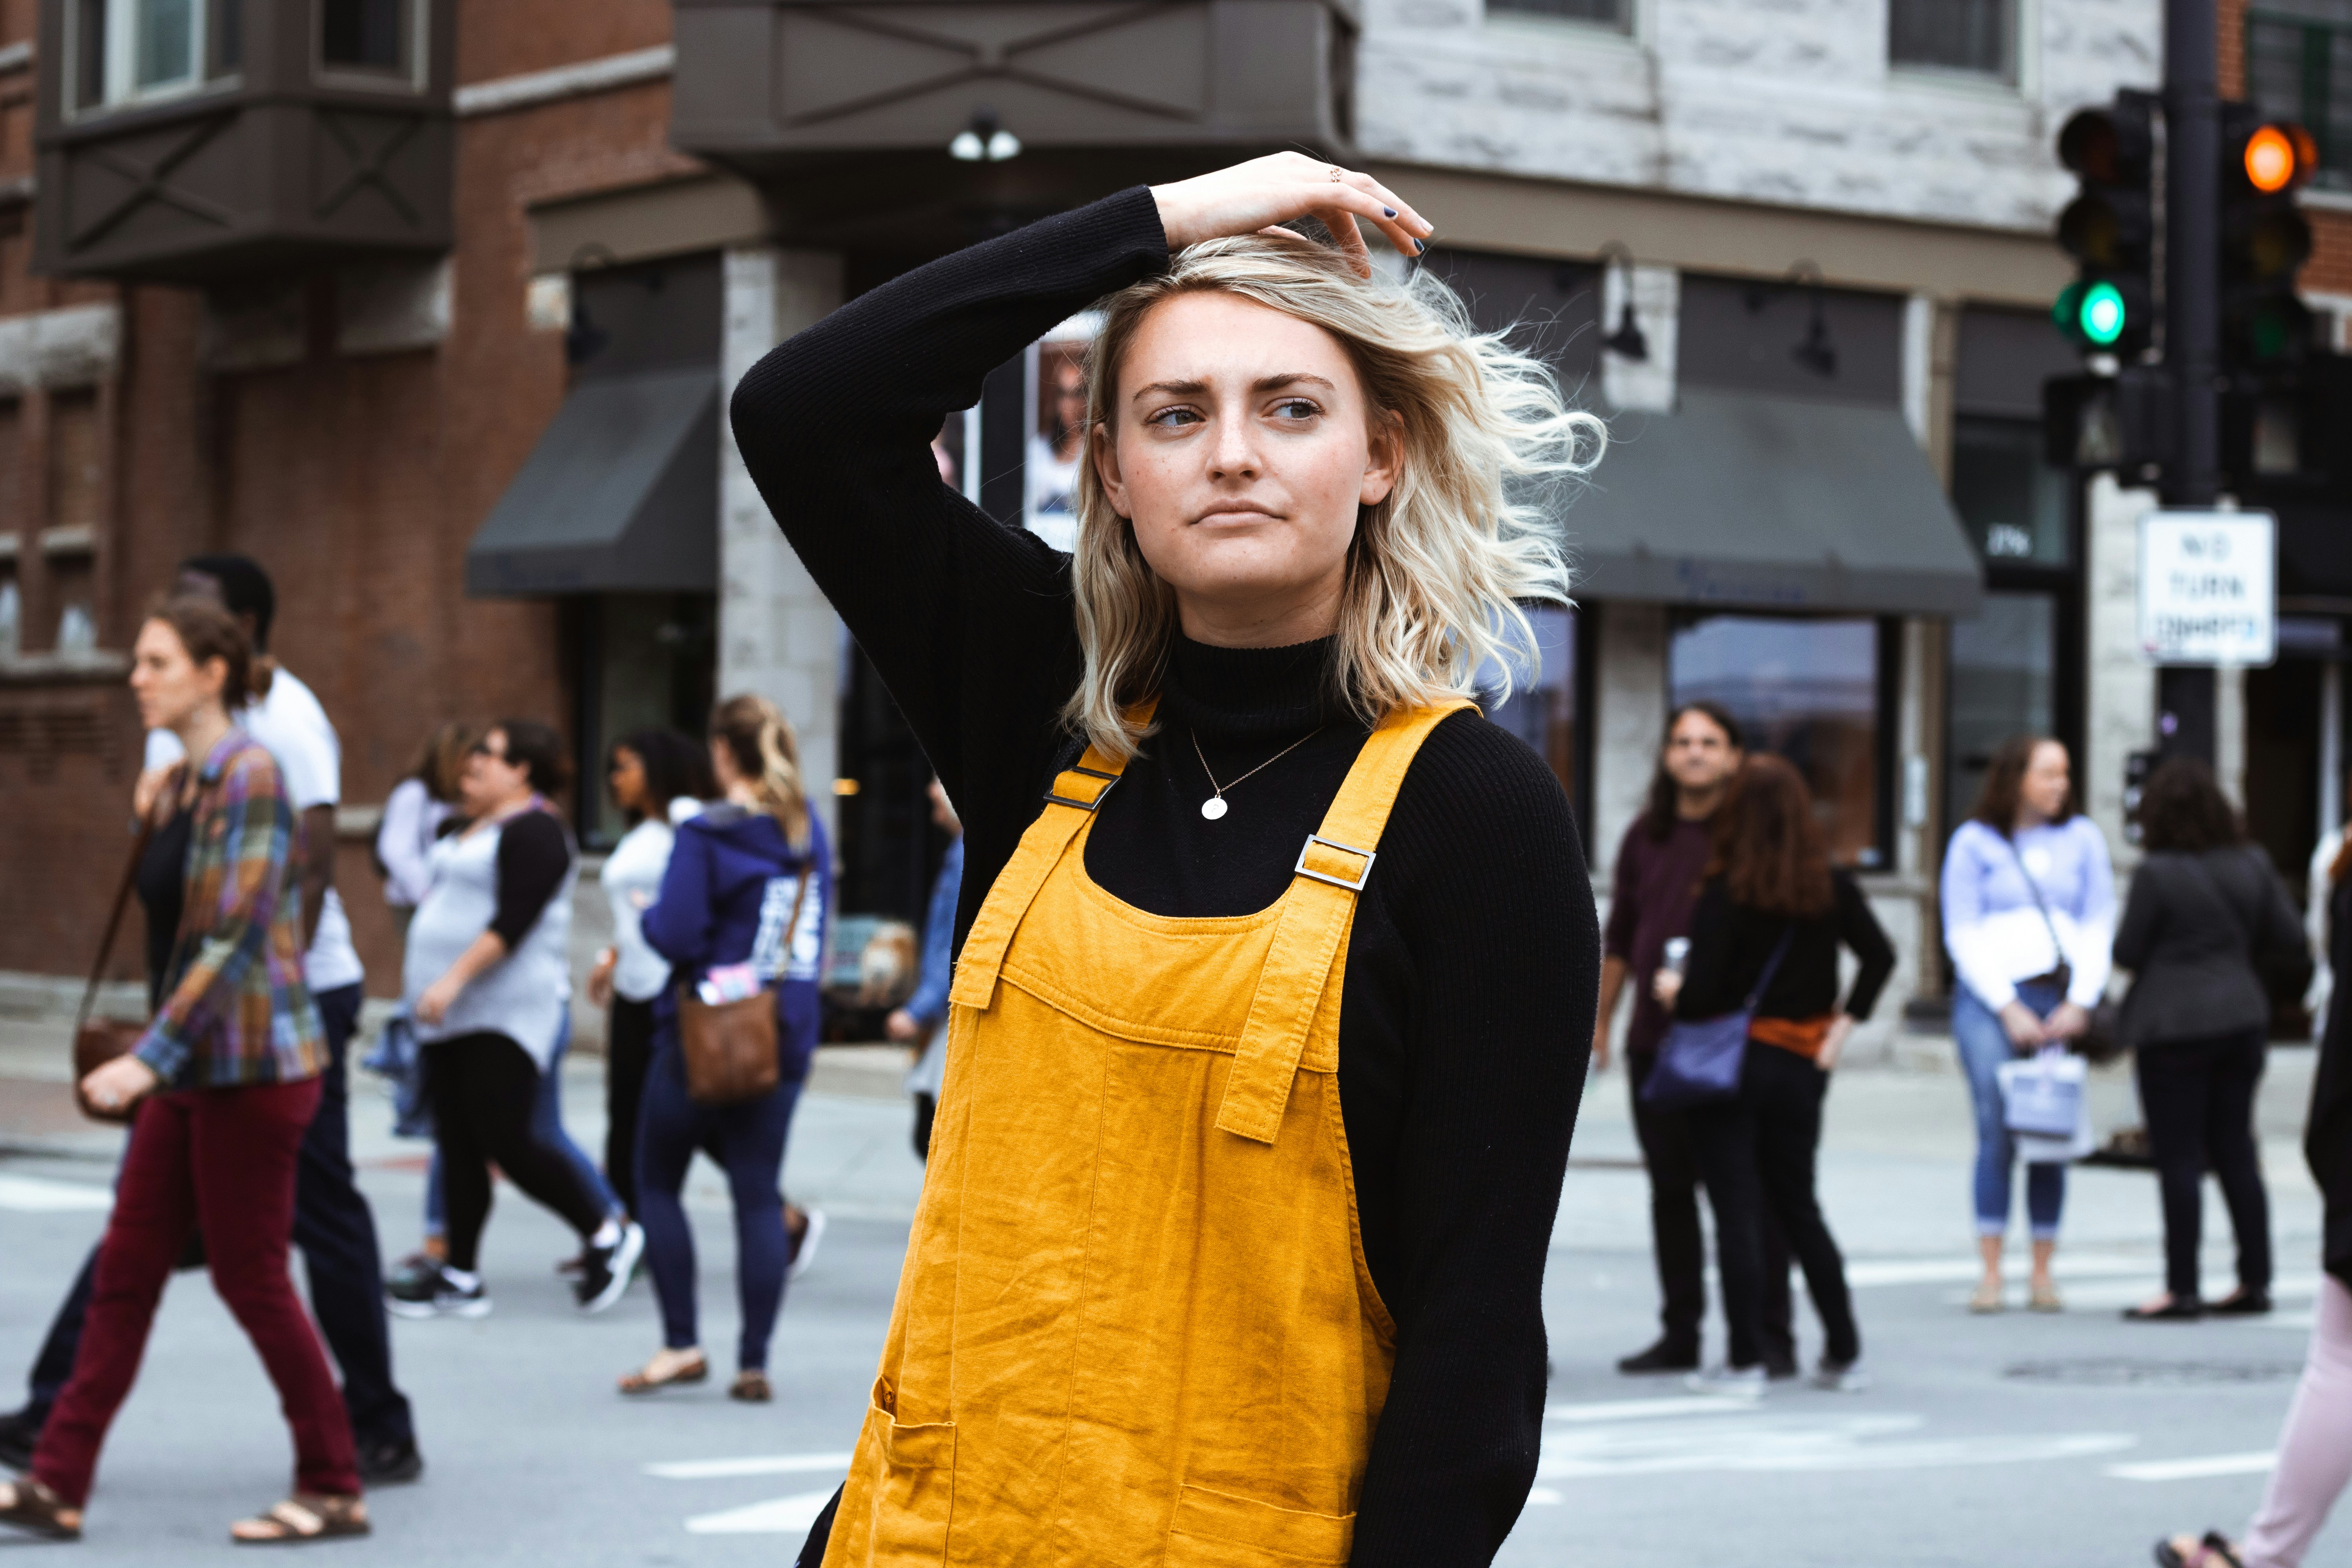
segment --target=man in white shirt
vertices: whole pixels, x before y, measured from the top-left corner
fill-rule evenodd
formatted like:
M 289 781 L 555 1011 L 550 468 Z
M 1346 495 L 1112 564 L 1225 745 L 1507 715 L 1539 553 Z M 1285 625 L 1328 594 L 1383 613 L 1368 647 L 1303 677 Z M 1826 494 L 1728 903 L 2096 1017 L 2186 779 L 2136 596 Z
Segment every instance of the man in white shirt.
M 341 1369 L 362 1478 L 372 1485 L 415 1479 L 421 1470 L 408 1402 L 393 1382 L 381 1261 L 371 1210 L 356 1189 L 349 1151 L 346 1058 L 362 1000 L 363 973 L 332 878 L 340 789 L 340 741 L 313 691 L 290 673 L 257 656 L 254 700 L 237 716 L 237 723 L 273 753 L 300 820 L 298 857 L 307 945 L 304 973 L 332 1054 L 320 1106 L 299 1155 L 293 1238 L 304 1255 L 313 1310 Z M 174 592 L 215 599 L 245 626 L 257 656 L 267 656 L 275 591 L 260 565 L 239 555 L 200 555 L 182 562 Z M 36 1436 L 72 1363 L 91 1281 L 88 1265 L 53 1324 L 33 1374 L 31 1403 L 0 1421 L 0 1460 L 8 1458 L 26 1431 Z M 142 814 L 184 752 L 169 731 L 150 731 L 135 803 Z

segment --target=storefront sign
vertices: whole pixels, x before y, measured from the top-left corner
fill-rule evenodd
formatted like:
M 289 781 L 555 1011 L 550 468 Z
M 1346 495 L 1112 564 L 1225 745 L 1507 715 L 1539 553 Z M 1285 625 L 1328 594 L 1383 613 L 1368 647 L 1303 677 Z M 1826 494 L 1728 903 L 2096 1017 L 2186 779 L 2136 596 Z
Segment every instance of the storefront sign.
M 2276 657 L 2275 569 L 2276 518 L 2267 511 L 2159 511 L 2147 512 L 2139 521 L 2137 626 L 2142 657 L 2149 662 L 2167 665 L 2268 666 Z

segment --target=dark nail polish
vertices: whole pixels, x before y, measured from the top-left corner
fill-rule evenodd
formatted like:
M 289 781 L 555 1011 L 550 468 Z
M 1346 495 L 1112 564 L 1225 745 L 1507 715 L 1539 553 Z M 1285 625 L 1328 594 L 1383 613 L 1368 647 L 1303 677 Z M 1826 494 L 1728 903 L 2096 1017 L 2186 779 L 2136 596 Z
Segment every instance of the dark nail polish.
M 1395 209 L 1383 206 L 1383 213 L 1385 217 L 1391 219 L 1396 218 L 1398 215 Z
M 1416 255 L 1425 254 L 1427 247 L 1425 241 L 1415 238 Z

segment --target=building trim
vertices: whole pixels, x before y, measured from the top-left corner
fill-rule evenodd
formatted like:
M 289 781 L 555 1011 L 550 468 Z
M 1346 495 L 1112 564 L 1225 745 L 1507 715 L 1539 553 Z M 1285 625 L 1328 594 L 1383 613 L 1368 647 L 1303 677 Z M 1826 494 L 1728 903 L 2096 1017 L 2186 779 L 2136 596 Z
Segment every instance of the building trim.
M 508 111 L 667 79 L 676 67 L 676 49 L 668 43 L 598 58 L 460 86 L 454 91 L 454 110 L 460 119 Z
M 536 204 L 529 208 L 534 274 L 568 273 L 583 254 L 593 254 L 599 265 L 615 265 L 764 242 L 772 229 L 764 198 L 755 185 L 729 174 L 711 173 Z
M 1639 261 L 1692 271 L 1776 279 L 1801 258 L 1818 263 L 1829 286 L 1927 294 L 1948 300 L 2045 307 L 2072 277 L 2071 264 L 2048 235 L 1733 201 L 1726 199 L 1430 165 L 1373 160 L 1363 168 L 1402 194 L 1437 226 L 1438 243 L 1456 247 L 1549 257 L 1591 257 L 1612 240 L 1628 247 Z
M 8 75 L 31 69 L 34 60 L 34 47 L 31 40 L 21 40 L 16 43 L 0 47 L 0 75 Z

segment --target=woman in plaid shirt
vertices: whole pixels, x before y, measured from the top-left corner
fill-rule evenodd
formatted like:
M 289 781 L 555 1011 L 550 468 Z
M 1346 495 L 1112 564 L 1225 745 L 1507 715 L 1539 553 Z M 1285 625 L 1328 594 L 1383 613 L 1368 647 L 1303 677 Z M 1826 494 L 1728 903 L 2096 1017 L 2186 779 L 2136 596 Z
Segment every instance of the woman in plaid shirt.
M 250 652 L 240 626 L 214 604 L 181 598 L 160 606 L 139 631 L 131 681 L 146 726 L 173 729 L 197 766 L 175 778 L 159 803 L 163 831 L 186 833 L 180 919 L 161 987 L 162 1004 L 134 1052 L 90 1072 L 81 1089 L 102 1110 L 140 1102 L 98 1264 L 92 1300 L 73 1374 L 43 1431 L 28 1479 L 0 1486 L 0 1521 L 50 1537 L 76 1538 L 104 1432 L 131 1388 L 164 1282 L 194 1231 L 202 1229 L 215 1286 L 258 1350 L 291 1425 L 298 1457 L 294 1496 L 231 1530 L 236 1540 L 259 1542 L 367 1532 L 350 1422 L 319 1338 L 287 1274 L 298 1152 L 319 1101 L 325 1053 L 319 1017 L 304 984 L 299 899 L 293 856 L 297 820 L 270 753 L 231 722 L 247 696 Z

